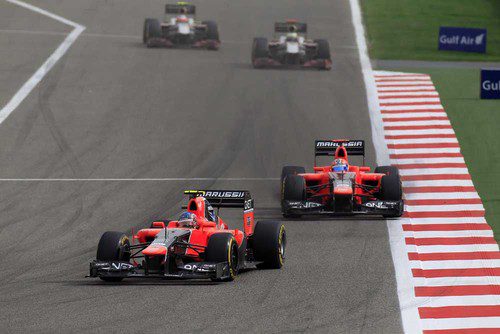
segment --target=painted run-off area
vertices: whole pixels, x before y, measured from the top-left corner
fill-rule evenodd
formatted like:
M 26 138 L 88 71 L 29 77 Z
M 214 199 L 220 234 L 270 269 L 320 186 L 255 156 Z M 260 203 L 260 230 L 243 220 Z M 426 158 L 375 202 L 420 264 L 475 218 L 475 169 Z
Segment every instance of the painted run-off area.
M 498 279 L 500 275 L 500 253 L 491 229 L 484 217 L 484 208 L 472 181 L 460 149 L 460 145 L 433 83 L 429 75 L 423 74 L 377 71 L 375 75 L 379 103 L 387 146 L 391 163 L 399 167 L 405 199 L 405 212 L 404 217 L 389 224 L 393 254 L 405 333 L 497 333 L 500 329 L 500 285 Z
M 429 74 L 439 94 L 441 102 L 445 109 L 460 145 L 461 151 L 466 163 L 474 185 L 480 196 L 485 209 L 485 218 L 493 229 L 496 240 L 500 242 L 500 194 L 498 190 L 500 186 L 500 149 L 499 142 L 500 106 L 498 101 L 492 100 L 480 100 L 479 95 L 479 87 L 480 83 L 479 72 L 474 69 L 445 69 L 427 68 L 423 69 L 407 68 L 398 69 L 398 71 Z

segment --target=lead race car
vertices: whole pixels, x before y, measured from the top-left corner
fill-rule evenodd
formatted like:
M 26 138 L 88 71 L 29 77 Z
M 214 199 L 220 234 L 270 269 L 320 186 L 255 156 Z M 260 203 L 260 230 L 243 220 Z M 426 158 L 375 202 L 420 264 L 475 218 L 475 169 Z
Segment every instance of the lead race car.
M 362 214 L 381 215 L 385 217 L 399 217 L 403 214 L 404 204 L 402 197 L 402 187 L 398 169 L 393 166 L 384 166 L 376 167 L 372 173 L 370 167 L 364 166 L 365 156 L 364 140 L 315 140 L 315 158 L 314 169 L 312 173 L 306 173 L 304 168 L 299 166 L 283 166 L 281 177 L 281 204 L 283 217 L 298 217 L 309 214 L 345 215 Z M 347 154 L 363 156 L 363 166 L 356 166 L 349 163 Z M 334 160 L 331 164 L 324 166 L 317 166 L 317 156 L 333 156 Z
M 288 21 L 275 23 L 274 31 L 275 35 L 272 41 L 268 42 L 267 38 L 260 37 L 254 38 L 251 59 L 254 68 L 293 66 L 330 70 L 332 64 L 329 44 L 327 40 L 323 39 L 318 39 L 312 40 L 307 38 L 307 24 L 299 22 L 295 20 L 288 20 Z
M 132 243 L 123 232 L 108 231 L 103 234 L 98 244 L 96 260 L 90 263 L 90 277 L 98 277 L 105 281 L 117 282 L 125 278 L 204 279 L 211 279 L 215 281 L 230 281 L 235 278 L 239 270 L 249 268 L 281 268 L 285 260 L 286 234 L 284 224 L 276 221 L 259 221 L 254 225 L 254 202 L 248 191 L 193 190 L 184 192 L 190 196 L 185 210 L 176 221 L 154 221 L 149 228 L 142 229 L 132 236 Z M 229 229 L 226 223 L 218 215 L 220 208 L 238 208 L 243 210 L 243 230 Z
M 165 9 L 165 17 L 164 22 L 160 23 L 159 19 L 151 18 L 145 19 L 143 31 L 143 43 L 148 47 L 184 47 L 205 48 L 211 50 L 217 50 L 220 45 L 219 34 L 217 24 L 213 21 L 208 20 L 200 22 L 196 20 L 196 7 L 186 2 L 178 2 L 175 4 L 166 4 Z

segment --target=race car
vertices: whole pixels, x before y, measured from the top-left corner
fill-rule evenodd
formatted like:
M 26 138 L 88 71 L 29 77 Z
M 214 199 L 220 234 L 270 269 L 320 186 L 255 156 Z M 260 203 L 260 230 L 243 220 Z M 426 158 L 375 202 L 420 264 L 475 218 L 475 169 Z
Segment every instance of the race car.
M 288 66 L 294 66 L 330 70 L 332 64 L 329 45 L 328 41 L 324 39 L 317 39 L 313 40 L 307 39 L 307 24 L 299 22 L 295 20 L 288 20 L 288 21 L 275 23 L 274 30 L 275 34 L 273 40 L 269 42 L 267 38 L 261 37 L 254 38 L 251 59 L 254 68 L 258 68 Z
M 96 259 L 90 263 L 90 277 L 98 277 L 104 281 L 117 282 L 125 278 L 202 279 L 210 279 L 214 281 L 232 281 L 241 269 L 254 268 L 281 268 L 285 260 L 286 238 L 285 226 L 279 221 L 259 221 L 254 224 L 254 202 L 248 191 L 234 190 L 191 190 L 184 193 L 190 196 L 185 210 L 177 220 L 152 222 L 150 227 L 139 230 L 136 234 L 132 231 L 132 241 L 122 232 L 107 231 L 102 235 L 98 244 Z M 220 208 L 238 208 L 243 210 L 243 230 L 229 228 L 219 215 Z
M 175 4 L 166 4 L 165 9 L 165 18 L 163 23 L 154 18 L 149 18 L 145 19 L 143 31 L 143 43 L 148 47 L 165 47 L 169 48 L 176 47 L 184 47 L 205 48 L 209 50 L 217 50 L 220 45 L 219 34 L 217 24 L 213 21 L 196 21 L 196 7 L 186 2 L 178 2 Z
M 309 214 L 344 215 L 362 214 L 381 215 L 385 217 L 399 217 L 403 214 L 404 205 L 402 194 L 402 186 L 398 170 L 395 166 L 384 166 L 376 167 L 373 173 L 369 167 L 365 166 L 365 146 L 363 140 L 315 140 L 315 160 L 313 173 L 306 173 L 304 168 L 299 166 L 283 166 L 281 177 L 281 205 L 283 217 L 298 217 Z M 317 166 L 317 156 L 334 156 L 333 162 L 324 166 Z M 363 166 L 357 166 L 349 163 L 348 156 L 363 156 Z

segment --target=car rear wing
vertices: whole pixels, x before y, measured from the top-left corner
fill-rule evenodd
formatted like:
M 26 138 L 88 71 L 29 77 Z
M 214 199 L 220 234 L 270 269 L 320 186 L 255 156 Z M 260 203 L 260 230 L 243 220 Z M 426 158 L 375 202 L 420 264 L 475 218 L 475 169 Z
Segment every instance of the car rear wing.
M 252 199 L 249 191 L 245 190 L 187 190 L 183 192 L 191 198 L 202 196 L 215 208 L 243 208 L 244 210 L 248 210 L 253 209 L 253 199 Z
M 299 22 L 291 21 L 288 21 L 284 22 L 276 22 L 274 26 L 274 29 L 275 33 L 286 33 L 293 32 L 297 33 L 306 34 L 307 32 L 307 25 L 308 24 Z
M 218 211 L 221 208 L 243 208 L 243 222 L 245 235 L 249 236 L 253 234 L 254 230 L 254 201 L 251 197 L 250 192 L 246 190 L 187 190 L 183 192 L 188 195 L 189 195 L 190 199 L 200 196 L 204 197 L 209 202 L 211 206 L 217 208 Z
M 195 15 L 196 13 L 196 6 L 185 2 L 179 2 L 175 4 L 166 4 L 165 7 L 165 14 L 176 14 Z
M 363 166 L 365 163 L 365 145 L 364 140 L 353 140 L 342 139 L 338 140 L 315 140 L 315 167 L 316 165 L 316 157 L 321 156 L 334 156 L 337 148 L 341 146 L 345 147 L 348 155 L 363 156 Z

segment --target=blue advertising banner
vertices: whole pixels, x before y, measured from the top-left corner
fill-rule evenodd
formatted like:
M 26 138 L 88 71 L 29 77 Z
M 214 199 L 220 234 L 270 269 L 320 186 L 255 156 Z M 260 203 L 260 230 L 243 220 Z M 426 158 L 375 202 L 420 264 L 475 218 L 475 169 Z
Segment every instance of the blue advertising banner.
M 480 95 L 481 99 L 500 99 L 500 69 L 481 69 L 481 91 Z
M 450 27 L 440 27 L 439 36 L 439 50 L 448 50 L 469 52 L 486 53 L 486 42 L 487 30 L 485 29 L 468 28 Z

